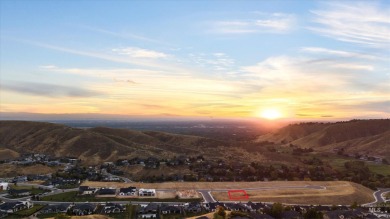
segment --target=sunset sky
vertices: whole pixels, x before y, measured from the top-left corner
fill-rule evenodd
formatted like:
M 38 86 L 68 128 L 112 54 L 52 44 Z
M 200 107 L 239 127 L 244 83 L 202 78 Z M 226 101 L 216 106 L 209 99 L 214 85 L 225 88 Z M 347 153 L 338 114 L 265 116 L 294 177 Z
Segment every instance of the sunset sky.
M 100 1 L 42 1 L 1 0 L 0 5 L 0 111 L 4 113 L 11 112 L 22 112 L 52 114 L 77 113 L 111 114 L 126 115 L 230 118 L 315 119 L 390 118 L 390 1 L 342 1 L 338 2 L 304 1 Z

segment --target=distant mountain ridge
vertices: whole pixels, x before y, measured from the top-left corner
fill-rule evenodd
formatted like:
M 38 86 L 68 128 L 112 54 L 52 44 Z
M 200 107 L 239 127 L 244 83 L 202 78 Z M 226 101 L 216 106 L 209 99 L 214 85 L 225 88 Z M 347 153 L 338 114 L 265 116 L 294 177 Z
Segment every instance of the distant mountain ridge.
M 89 164 L 98 164 L 105 161 L 112 161 L 122 158 L 155 156 L 163 158 L 177 156 L 184 154 L 198 155 L 202 153 L 200 149 L 224 144 L 223 142 L 201 137 L 165 133 L 161 132 L 145 131 L 145 132 L 122 129 L 115 129 L 100 127 L 88 129 L 83 129 L 73 128 L 63 125 L 41 122 L 11 121 L 0 121 L 0 152 L 10 154 L 33 153 L 42 153 L 57 156 L 70 156 L 77 157 Z
M 371 120 L 353 120 L 345 122 L 327 123 L 306 123 L 292 124 L 280 129 L 275 132 L 260 136 L 256 141 L 268 141 L 286 144 L 292 144 L 301 147 L 311 148 L 322 151 L 343 148 L 346 153 L 357 153 L 381 156 L 390 157 L 390 119 L 375 119 Z

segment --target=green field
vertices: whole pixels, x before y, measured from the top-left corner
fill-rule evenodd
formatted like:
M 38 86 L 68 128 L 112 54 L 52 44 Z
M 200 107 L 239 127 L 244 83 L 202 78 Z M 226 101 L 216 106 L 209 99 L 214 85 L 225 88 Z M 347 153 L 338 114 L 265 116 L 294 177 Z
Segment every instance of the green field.
M 31 186 L 27 186 L 11 185 L 10 188 L 16 190 L 20 190 L 25 189 L 30 191 L 31 195 L 35 195 L 40 194 L 46 192 L 45 190 L 37 188 Z
M 344 163 L 350 161 L 355 161 L 358 159 L 344 157 L 336 156 L 332 157 L 328 157 L 324 159 L 327 162 L 334 168 L 338 170 L 345 170 L 345 168 Z M 373 162 L 369 162 L 365 161 L 366 164 L 371 172 L 378 174 L 381 174 L 385 176 L 390 175 L 390 165 L 382 164 L 378 164 Z
M 366 162 L 367 165 L 371 172 L 378 173 L 376 174 L 381 174 L 385 176 L 390 175 L 390 165 L 381 164 L 377 164 L 370 162 Z
M 147 198 L 123 198 L 119 199 L 110 197 L 107 197 L 97 198 L 93 196 L 79 196 L 77 195 L 78 191 L 71 191 L 73 192 L 69 192 L 42 197 L 43 202 L 44 201 L 54 201 L 75 202 L 96 202 L 117 201 L 143 201 L 152 202 L 156 201 L 161 202 L 183 202 L 200 201 L 200 199 L 169 199 Z

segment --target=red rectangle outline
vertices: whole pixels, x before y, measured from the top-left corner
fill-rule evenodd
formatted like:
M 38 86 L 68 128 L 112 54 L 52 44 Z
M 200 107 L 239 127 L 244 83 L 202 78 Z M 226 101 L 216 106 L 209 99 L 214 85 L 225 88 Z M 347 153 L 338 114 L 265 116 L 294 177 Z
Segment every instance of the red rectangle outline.
M 230 200 L 238 200 L 249 199 L 249 197 L 245 190 L 228 190 L 228 195 Z M 232 193 L 243 193 L 243 197 L 236 197 L 232 196 Z

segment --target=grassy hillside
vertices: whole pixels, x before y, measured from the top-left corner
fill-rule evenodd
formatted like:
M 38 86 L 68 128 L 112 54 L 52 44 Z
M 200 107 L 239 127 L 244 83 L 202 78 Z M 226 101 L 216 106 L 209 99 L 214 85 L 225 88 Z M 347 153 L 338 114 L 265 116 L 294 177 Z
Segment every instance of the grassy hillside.
M 200 149 L 207 147 L 215 147 L 223 145 L 225 143 L 202 137 L 172 134 L 160 132 L 144 132 L 121 129 L 100 128 L 84 129 L 73 128 L 57 124 L 38 122 L 10 121 L 0 121 L 0 157 L 16 157 L 20 153 L 42 153 L 57 156 L 71 156 L 80 158 L 87 164 L 98 164 L 104 161 L 114 161 L 121 158 L 144 157 L 152 156 L 161 157 L 171 157 L 186 154 L 190 154 L 195 156 L 202 153 Z
M 376 156 L 390 157 L 390 119 L 383 119 L 381 120 L 354 120 L 346 122 L 328 123 L 305 123 L 289 125 L 273 133 L 261 136 L 257 140 L 258 142 L 265 141 L 269 141 L 284 144 L 292 144 L 299 147 L 312 148 L 321 151 L 329 151 L 335 148 L 339 149 L 343 148 L 346 153 L 359 153 Z

